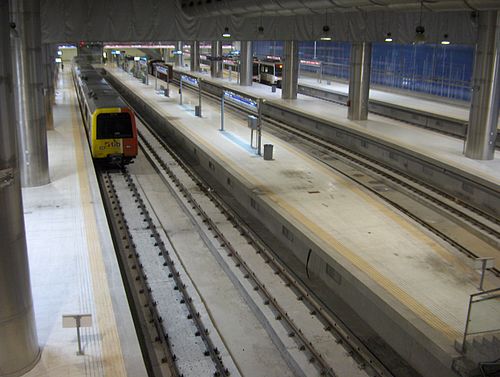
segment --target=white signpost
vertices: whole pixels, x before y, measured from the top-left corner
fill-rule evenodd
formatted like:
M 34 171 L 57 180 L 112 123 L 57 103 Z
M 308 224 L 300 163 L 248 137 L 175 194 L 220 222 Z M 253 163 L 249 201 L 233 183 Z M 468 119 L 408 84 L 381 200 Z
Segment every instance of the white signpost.
M 62 316 L 62 328 L 77 328 L 78 349 L 77 355 L 84 355 L 84 352 L 82 350 L 81 344 L 80 327 L 92 327 L 92 314 L 69 314 Z

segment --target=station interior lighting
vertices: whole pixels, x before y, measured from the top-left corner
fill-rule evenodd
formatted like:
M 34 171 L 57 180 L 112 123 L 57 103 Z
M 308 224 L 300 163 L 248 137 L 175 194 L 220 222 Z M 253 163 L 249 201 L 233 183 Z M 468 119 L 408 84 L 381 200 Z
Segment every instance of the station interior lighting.
M 222 37 L 226 38 L 230 38 L 231 36 L 230 31 L 229 33 L 229 29 L 230 28 L 226 27 L 225 26 L 224 31 L 222 35 Z
M 324 25 L 323 28 L 323 34 L 320 39 L 322 41 L 331 41 L 332 38 L 328 35 L 329 30 L 330 32 L 330 27 L 328 25 Z
M 417 44 L 421 44 L 426 42 L 425 29 L 423 25 L 422 24 L 422 18 L 423 6 L 424 0 L 420 0 L 420 8 L 419 21 L 418 25 L 415 30 L 415 34 L 414 43 Z
M 58 50 L 57 53 L 58 56 L 62 56 L 63 54 L 64 53 L 60 50 Z
M 443 39 L 441 42 L 442 45 L 449 45 L 451 42 L 449 40 L 448 34 L 444 34 Z
M 392 34 L 389 31 L 386 35 L 386 36 L 384 40 L 386 42 L 393 42 Z
M 421 44 L 426 42 L 425 29 L 422 25 L 418 25 L 416 28 L 415 33 L 414 43 L 417 44 Z

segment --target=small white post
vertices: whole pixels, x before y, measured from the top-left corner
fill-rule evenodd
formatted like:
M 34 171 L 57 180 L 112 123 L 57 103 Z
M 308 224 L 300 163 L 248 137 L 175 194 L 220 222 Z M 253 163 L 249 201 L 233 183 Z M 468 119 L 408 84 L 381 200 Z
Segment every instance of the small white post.
M 63 328 L 76 328 L 77 332 L 78 350 L 76 354 L 80 356 L 85 354 L 82 349 L 81 340 L 80 327 L 92 327 L 92 314 L 71 314 L 69 315 L 62 315 L 62 324 Z

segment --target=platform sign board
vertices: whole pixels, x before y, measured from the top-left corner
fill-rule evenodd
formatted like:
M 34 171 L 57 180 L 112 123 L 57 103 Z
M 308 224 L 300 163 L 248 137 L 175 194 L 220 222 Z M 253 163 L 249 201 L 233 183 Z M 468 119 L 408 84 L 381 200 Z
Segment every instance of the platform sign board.
M 192 76 L 188 75 L 181 75 L 181 80 L 193 86 L 198 87 L 198 79 Z
M 78 350 L 77 355 L 84 355 L 82 349 L 80 331 L 80 327 L 92 327 L 92 318 L 91 314 L 71 314 L 67 315 L 62 315 L 62 324 L 63 328 L 76 328 L 77 330 Z
M 480 281 L 479 288 L 482 292 L 483 288 L 484 279 L 486 271 L 494 267 L 495 265 L 495 258 L 491 257 L 480 257 L 475 259 L 475 268 L 481 270 L 481 276 Z
M 242 94 L 227 90 L 224 90 L 224 98 L 240 105 L 242 105 L 252 110 L 256 111 L 258 106 L 257 102 L 253 99 L 249 97 L 242 95 Z
M 63 328 L 89 327 L 92 327 L 92 318 L 91 314 L 70 314 L 68 315 L 63 315 L 62 318 L 62 324 Z
M 494 267 L 495 265 L 495 258 L 481 257 L 482 258 L 478 258 L 474 259 L 474 267 L 476 270 L 480 270 L 484 268 L 486 269 L 490 269 Z
M 160 73 L 164 74 L 168 76 L 169 75 L 169 71 L 168 67 L 161 66 L 159 65 L 155 65 L 156 70 L 159 74 Z

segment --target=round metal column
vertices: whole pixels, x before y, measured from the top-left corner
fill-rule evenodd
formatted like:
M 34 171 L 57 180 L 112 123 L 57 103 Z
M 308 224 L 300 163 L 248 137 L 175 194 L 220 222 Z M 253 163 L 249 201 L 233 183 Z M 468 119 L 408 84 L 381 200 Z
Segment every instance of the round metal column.
M 218 40 L 216 41 L 212 41 L 211 50 L 211 77 L 216 78 L 222 78 L 223 76 L 222 63 L 223 63 L 222 58 L 223 60 L 222 53 L 222 41 Z
M 53 67 L 52 62 L 53 58 L 51 53 L 53 48 L 48 44 L 43 44 L 42 49 L 43 73 L 43 89 L 45 109 L 46 119 L 46 126 L 47 130 L 54 130 L 53 121 L 52 105 L 53 87 L 53 80 L 52 71 Z
M 22 375 L 32 368 L 38 362 L 40 355 L 36 331 L 30 284 L 20 182 L 17 154 L 15 112 L 10 50 L 9 1 L 0 1 L 0 84 L 0 206 L 1 210 L 0 225 L 0 377 L 10 377 Z
M 245 86 L 251 86 L 253 81 L 253 62 L 252 45 L 252 41 L 241 41 L 240 52 L 240 85 Z
M 200 42 L 198 41 L 193 41 L 191 44 L 191 49 L 190 54 L 191 58 L 190 63 L 190 70 L 194 72 L 199 72 L 200 70 L 199 50 Z
M 183 55 L 183 42 L 181 41 L 177 41 L 176 44 L 176 48 L 175 63 L 175 67 L 182 67 L 184 66 Z
M 45 108 L 43 94 L 43 82 L 41 33 L 40 18 L 40 0 L 10 0 L 11 19 L 15 26 L 11 33 L 11 37 L 14 71 L 14 88 L 16 111 L 16 117 L 18 130 L 19 158 L 21 173 L 21 183 L 23 187 L 30 187 L 44 185 L 49 183 L 46 125 Z
M 163 58 L 164 62 L 169 62 L 169 49 L 167 48 L 165 48 L 163 52 Z
M 366 120 L 368 115 L 368 106 L 370 83 L 371 57 L 371 43 L 367 42 L 354 42 L 351 47 L 350 77 L 349 82 L 348 111 L 348 119 L 353 120 Z
M 465 156 L 473 159 L 484 160 L 490 160 L 494 158 L 495 144 L 500 102 L 500 12 L 495 11 L 479 12 L 478 40 L 476 45 L 473 80 L 472 89 L 473 89 L 468 129 L 465 148 Z
M 299 62 L 298 47 L 298 41 L 285 41 L 284 48 L 284 63 L 283 67 L 282 90 L 282 99 L 297 99 L 298 75 Z

